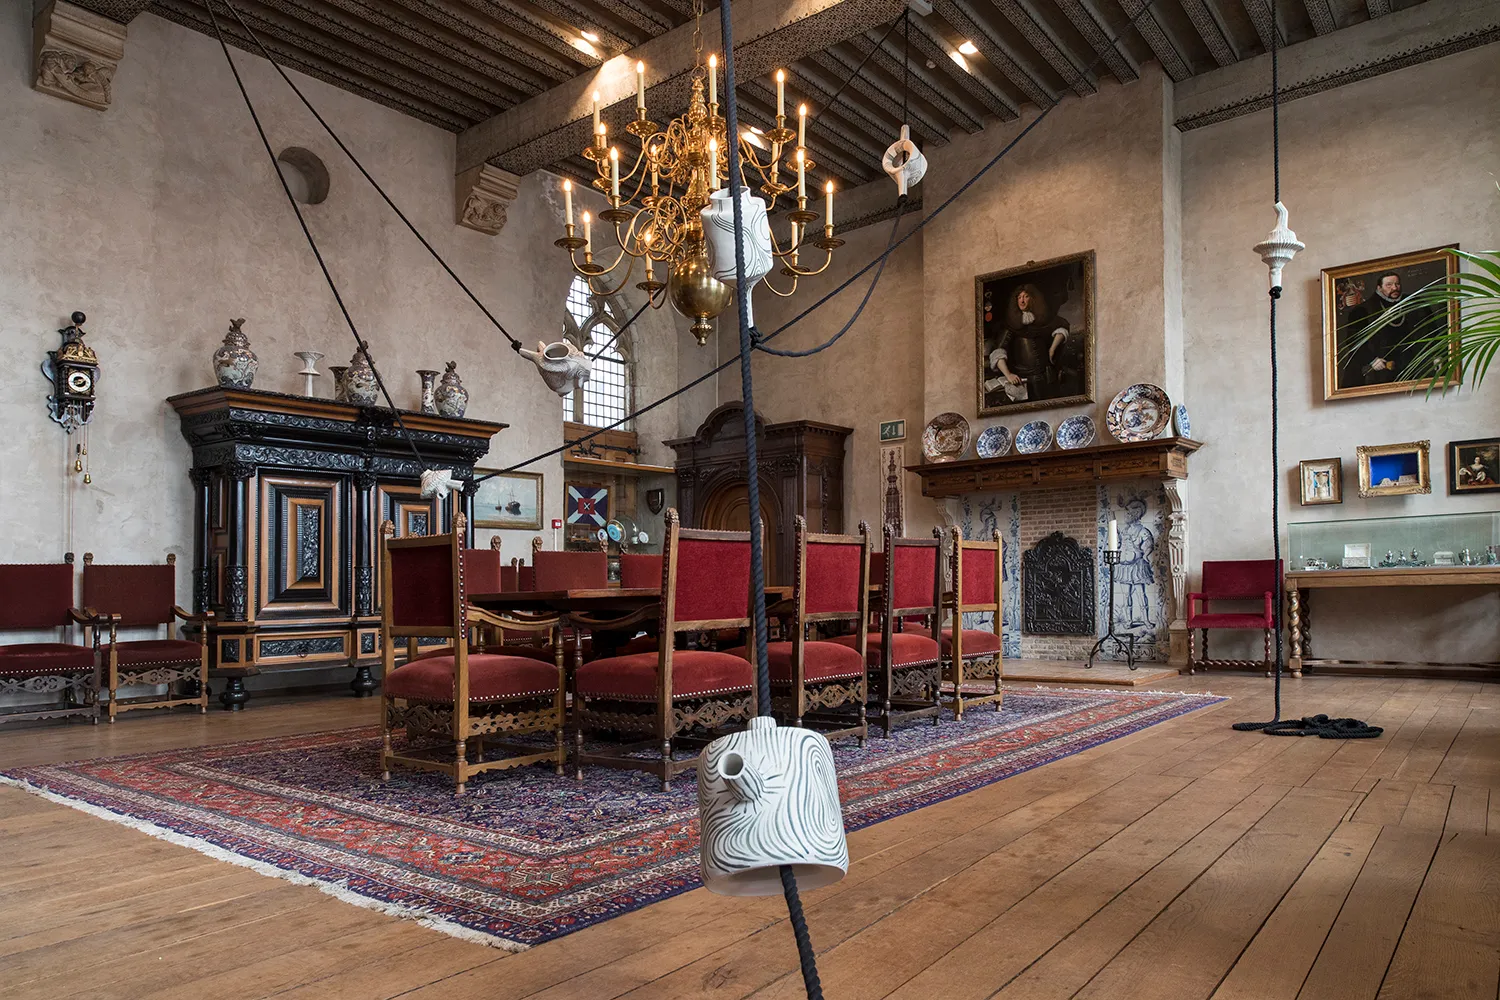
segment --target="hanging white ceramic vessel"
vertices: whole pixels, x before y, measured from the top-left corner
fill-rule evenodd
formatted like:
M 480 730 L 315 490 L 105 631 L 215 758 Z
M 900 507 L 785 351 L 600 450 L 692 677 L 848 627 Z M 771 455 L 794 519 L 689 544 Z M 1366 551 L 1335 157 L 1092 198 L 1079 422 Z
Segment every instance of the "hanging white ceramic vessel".
M 779 868 L 791 864 L 802 891 L 834 883 L 847 874 L 848 854 L 831 746 L 823 735 L 809 729 L 778 727 L 773 718 L 762 716 L 751 719 L 746 730 L 717 739 L 703 752 L 698 771 L 701 870 L 705 886 L 718 894 L 744 896 L 781 894 Z
M 434 497 L 443 498 L 453 492 L 462 490 L 464 483 L 453 477 L 450 469 L 424 469 L 420 476 L 420 495 L 424 498 L 430 498 Z
M 539 342 L 535 352 L 522 348 L 518 350 L 520 354 L 535 364 L 548 387 L 560 396 L 564 396 L 588 380 L 591 372 L 591 362 L 587 355 L 574 344 L 564 341 L 559 341 L 549 344 Z
M 909 126 L 902 124 L 899 139 L 887 148 L 881 160 L 882 169 L 898 184 L 898 196 L 906 197 L 909 188 L 916 185 L 923 177 L 927 168 L 927 160 L 910 137 Z
M 716 280 L 733 288 L 737 279 L 734 233 L 734 212 L 728 188 L 722 188 L 711 193 L 708 202 L 700 213 L 712 275 Z M 771 235 L 765 202 L 742 188 L 740 200 L 743 228 L 744 263 L 746 287 L 744 291 L 748 315 L 753 326 L 752 293 L 755 286 L 773 267 Z

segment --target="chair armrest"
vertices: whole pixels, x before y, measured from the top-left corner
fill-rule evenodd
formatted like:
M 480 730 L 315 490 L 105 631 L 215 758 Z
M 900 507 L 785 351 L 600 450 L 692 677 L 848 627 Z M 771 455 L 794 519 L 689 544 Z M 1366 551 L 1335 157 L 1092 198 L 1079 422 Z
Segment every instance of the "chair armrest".
M 1274 594 L 1270 591 L 1264 592 L 1265 610 L 1265 619 L 1268 624 L 1274 624 L 1275 618 Z
M 119 622 L 121 615 L 103 613 L 94 608 L 86 607 L 84 608 L 70 608 L 68 614 L 71 621 L 84 626 L 103 626 Z
M 214 621 L 216 617 L 215 612 L 210 609 L 200 613 L 190 613 L 180 606 L 174 605 L 172 609 L 173 614 L 185 622 L 191 622 L 206 623 Z
M 1190 619 L 1199 613 L 1198 606 L 1200 603 L 1205 605 L 1205 614 L 1206 612 L 1206 604 L 1208 599 L 1202 592 L 1192 592 L 1187 595 L 1187 618 Z
M 652 604 L 619 618 L 610 619 L 598 618 L 579 612 L 567 612 L 562 616 L 567 624 L 605 631 L 625 628 L 645 622 L 654 622 L 660 619 L 660 604 Z
M 470 605 L 467 610 L 467 620 L 470 625 L 489 625 L 501 628 L 520 631 L 549 632 L 560 624 L 560 616 L 556 615 L 534 618 L 514 618 Z

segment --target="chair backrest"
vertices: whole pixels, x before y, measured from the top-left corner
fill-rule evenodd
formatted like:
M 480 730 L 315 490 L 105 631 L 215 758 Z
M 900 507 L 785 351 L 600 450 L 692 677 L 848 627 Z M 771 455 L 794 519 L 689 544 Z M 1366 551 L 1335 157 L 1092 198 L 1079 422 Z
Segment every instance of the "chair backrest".
M 537 551 L 534 556 L 534 591 L 549 591 L 577 589 L 596 589 L 608 587 L 608 557 L 601 551 Z
M 794 582 L 798 618 L 803 622 L 855 618 L 867 619 L 870 551 L 868 523 L 861 522 L 858 535 L 812 533 L 807 530 L 805 518 L 799 515 L 795 519 L 796 568 Z
M 951 530 L 953 547 L 950 562 L 955 604 L 959 611 L 999 611 L 1002 597 L 1002 543 L 997 529 L 992 529 L 991 539 L 984 541 L 965 540 L 956 526 Z
M 504 583 L 504 567 L 501 562 L 501 555 L 497 546 L 486 549 L 467 548 L 464 553 L 465 583 L 465 592 L 479 594 L 494 593 L 506 590 Z
M 85 553 L 82 586 L 82 606 L 107 614 L 119 614 L 121 626 L 155 626 L 171 622 L 176 601 L 175 574 L 175 554 L 168 554 L 166 564 L 96 564 L 93 553 Z
M 49 564 L 0 564 L 0 630 L 38 629 L 65 626 L 69 621 L 69 611 L 74 605 L 74 571 L 71 563 Z
M 888 525 L 883 532 L 884 552 L 872 557 L 872 575 L 878 572 L 882 585 L 882 611 L 888 616 L 937 614 L 941 590 L 941 547 L 938 539 L 897 538 Z
M 620 573 L 620 587 L 628 589 L 661 588 L 663 578 L 663 557 L 659 555 L 622 553 L 619 557 Z
M 750 585 L 751 579 L 750 536 L 748 532 L 681 529 L 679 515 L 673 507 L 665 513 L 666 526 L 663 550 L 663 577 L 665 584 L 662 597 L 661 634 L 698 629 L 724 629 L 748 627 L 750 623 Z
M 387 649 L 392 635 L 415 636 L 464 637 L 466 622 L 465 549 L 462 543 L 465 527 L 463 515 L 455 514 L 453 533 L 393 539 L 382 527 L 382 629 Z
M 1202 593 L 1205 599 L 1261 599 L 1265 593 L 1275 593 L 1283 564 L 1274 560 L 1256 560 L 1205 561 L 1202 565 Z

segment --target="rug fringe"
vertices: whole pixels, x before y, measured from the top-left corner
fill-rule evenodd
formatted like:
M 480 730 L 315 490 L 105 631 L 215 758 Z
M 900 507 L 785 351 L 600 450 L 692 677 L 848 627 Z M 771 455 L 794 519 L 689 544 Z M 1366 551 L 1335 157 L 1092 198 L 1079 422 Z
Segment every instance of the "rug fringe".
M 1221 701 L 1231 700 L 1230 696 L 1215 695 L 1211 692 L 1178 691 L 1134 688 L 1122 690 L 1111 690 L 1099 687 L 1081 688 L 1069 688 L 1050 685 L 1035 684 L 1032 689 L 1077 694 L 1126 696 L 1139 694 L 1184 697 L 1201 697 Z
M 155 838 L 196 851 L 209 857 L 298 885 L 310 886 L 343 902 L 412 921 L 430 929 L 460 939 L 510 952 L 528 951 L 531 946 L 463 926 L 418 908 L 402 906 L 377 900 L 345 888 L 342 884 L 318 880 L 231 852 L 198 838 L 191 837 L 147 821 L 124 815 L 93 804 L 64 796 L 25 780 L 0 774 L 0 785 L 10 785 L 45 799 L 138 831 Z

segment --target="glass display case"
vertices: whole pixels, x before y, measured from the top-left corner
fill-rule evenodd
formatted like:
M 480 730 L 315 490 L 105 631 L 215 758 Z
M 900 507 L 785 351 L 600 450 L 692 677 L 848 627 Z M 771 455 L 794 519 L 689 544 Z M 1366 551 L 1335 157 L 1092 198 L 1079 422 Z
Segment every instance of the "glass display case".
M 1299 522 L 1289 523 L 1288 571 L 1351 568 L 1416 568 L 1451 565 L 1500 565 L 1500 512 L 1462 512 L 1443 514 Z

